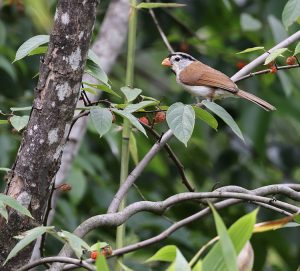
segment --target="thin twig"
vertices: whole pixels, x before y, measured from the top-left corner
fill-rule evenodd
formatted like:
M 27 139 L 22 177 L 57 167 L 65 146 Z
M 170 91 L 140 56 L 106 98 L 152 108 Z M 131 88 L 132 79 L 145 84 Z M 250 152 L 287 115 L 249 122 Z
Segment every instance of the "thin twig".
M 167 152 L 169 155 L 169 156 L 174 163 L 178 170 L 182 180 L 183 185 L 184 184 L 188 191 L 192 192 L 196 191 L 195 190 L 189 182 L 185 174 L 183 165 L 179 159 L 171 148 L 167 143 L 164 147 L 164 148 Z M 152 128 L 150 126 L 143 123 L 141 124 L 158 140 L 162 137 Z
M 159 32 L 163 41 L 165 44 L 167 48 L 170 53 L 174 53 L 174 50 L 170 44 L 159 23 L 153 10 L 151 9 L 149 9 L 149 12 Z M 147 0 L 147 2 L 151 2 L 148 0 Z
M 246 75 L 241 77 L 234 82 L 238 82 L 254 76 L 270 73 L 271 73 L 271 69 L 263 69 L 265 70 L 261 70 L 256 72 L 250 73 Z M 283 70 L 288 69 L 299 68 L 300 66 L 300 64 L 297 64 L 293 65 L 289 65 L 281 66 L 277 66 L 276 70 Z

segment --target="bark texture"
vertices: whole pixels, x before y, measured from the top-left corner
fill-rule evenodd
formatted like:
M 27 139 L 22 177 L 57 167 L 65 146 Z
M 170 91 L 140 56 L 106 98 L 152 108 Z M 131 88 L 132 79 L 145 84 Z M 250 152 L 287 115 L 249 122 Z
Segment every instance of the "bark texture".
M 32 246 L 25 249 L 3 267 L 1 265 L 17 242 L 13 237 L 42 223 L 45 209 L 49 195 L 51 184 L 60 164 L 62 152 L 70 126 L 79 94 L 80 86 L 96 14 L 97 0 L 79 0 L 75 1 L 59 0 L 57 6 L 54 25 L 50 38 L 48 51 L 40 66 L 40 77 L 35 93 L 35 97 L 29 122 L 23 136 L 21 145 L 6 187 L 6 194 L 18 200 L 21 204 L 29 209 L 35 220 L 22 216 L 14 211 L 10 211 L 8 223 L 0 218 L 0 260 L 1 270 L 6 271 L 16 270 L 30 259 Z

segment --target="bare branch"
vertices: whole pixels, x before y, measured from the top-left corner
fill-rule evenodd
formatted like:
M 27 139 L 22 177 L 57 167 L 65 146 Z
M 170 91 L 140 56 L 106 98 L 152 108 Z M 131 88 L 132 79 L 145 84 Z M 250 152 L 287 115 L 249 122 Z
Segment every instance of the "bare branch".
M 37 260 L 30 263 L 17 270 L 20 271 L 26 271 L 31 269 L 35 267 L 43 264 L 56 262 L 57 263 L 64 263 L 71 264 L 78 268 L 79 267 L 85 268 L 87 270 L 94 271 L 96 270 L 94 266 L 87 263 L 87 262 L 77 259 L 66 257 L 57 256 L 55 257 L 48 257 Z

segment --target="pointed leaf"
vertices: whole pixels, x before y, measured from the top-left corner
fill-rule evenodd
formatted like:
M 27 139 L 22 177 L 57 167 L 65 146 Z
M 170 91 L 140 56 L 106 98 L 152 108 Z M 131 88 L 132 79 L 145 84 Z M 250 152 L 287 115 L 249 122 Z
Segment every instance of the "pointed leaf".
M 90 49 L 89 48 L 88 55 L 88 59 L 94 63 L 95 63 L 98 68 L 99 77 L 103 79 L 100 80 L 106 84 L 108 83 L 108 77 L 106 73 L 102 70 L 101 66 L 101 62 L 98 56 Z
M 210 203 L 210 207 L 212 210 L 216 226 L 218 235 L 220 239 L 219 240 L 221 247 L 222 254 L 224 258 L 225 262 L 226 270 L 231 271 L 237 271 L 237 255 L 234 247 L 225 225 L 221 218 L 213 206 Z
M 175 260 L 176 256 L 176 253 L 177 247 L 173 245 L 169 245 L 165 246 L 155 253 L 153 256 L 146 260 L 146 264 L 147 262 L 160 261 L 171 262 Z
M 141 109 L 145 108 L 146 107 L 155 105 L 158 103 L 155 101 L 142 101 L 142 102 L 135 104 L 130 104 L 125 107 L 124 110 L 125 111 L 129 113 L 132 113 L 140 110 Z
M 33 108 L 30 106 L 26 107 L 12 107 L 9 109 L 13 112 L 20 111 L 29 111 Z
M 203 267 L 202 269 L 203 264 L 202 260 L 199 260 L 195 266 L 193 267 L 192 271 L 203 271 Z
M 260 47 L 256 47 L 248 48 L 240 52 L 236 53 L 237 54 L 241 54 L 248 53 L 260 50 L 264 50 L 264 47 L 262 46 L 258 46 Z
M 106 258 L 100 253 L 99 254 L 96 259 L 96 271 L 109 271 L 109 268 L 107 264 Z
M 26 208 L 18 202 L 18 201 L 11 197 L 0 193 L 0 201 L 4 203 L 6 205 L 14 209 L 20 213 L 20 214 L 25 215 L 33 219 L 32 215 L 31 214 L 27 208 Z
M 205 122 L 214 129 L 216 130 L 218 126 L 218 123 L 216 119 L 207 111 L 199 107 L 195 106 L 193 106 L 193 108 L 195 112 L 196 117 L 200 119 Z
M 166 118 L 168 125 L 174 134 L 177 138 L 178 139 L 186 145 L 190 138 L 192 134 L 194 128 L 195 118 L 195 113 L 191 105 L 185 105 L 179 102 L 170 106 L 167 112 L 166 117 Z
M 247 242 L 251 237 L 254 227 L 258 210 L 257 209 L 250 213 L 245 215 L 239 219 L 229 228 L 228 233 L 236 250 L 236 254 L 238 255 Z M 225 268 L 225 260 L 222 256 L 220 242 L 217 242 L 214 246 L 209 252 L 203 260 L 203 270 L 219 271 L 223 271 Z
M 123 262 L 118 261 L 118 263 L 124 270 L 125 271 L 135 271 L 133 269 L 129 268 L 122 263 Z
M 242 133 L 240 129 L 234 120 L 228 112 L 222 107 L 213 102 L 208 102 L 210 101 L 203 100 L 202 103 L 210 110 L 222 119 L 232 130 L 240 139 L 244 141 L 244 139 Z
M 142 126 L 137 118 L 131 114 L 123 110 L 113 109 L 111 110 L 118 115 L 119 115 L 124 118 L 125 118 L 134 126 L 140 131 L 147 137 L 146 131 L 145 130 L 143 126 Z
M 15 58 L 13 62 L 15 62 L 25 57 L 32 51 L 41 45 L 49 42 L 49 35 L 38 35 L 29 39 L 22 44 L 17 51 L 16 54 Z
M 299 19 L 300 15 L 300 1 L 298 0 L 289 0 L 286 4 L 283 10 L 282 16 L 282 20 L 284 25 L 286 29 Z
M 15 116 L 12 116 L 9 120 L 12 126 L 18 131 L 20 131 L 24 128 L 25 128 L 29 120 L 29 116 L 19 116 L 13 115 Z
M 187 6 L 185 4 L 173 3 L 148 3 L 142 2 L 135 7 L 138 9 L 144 9 L 161 8 L 175 8 Z
M 12 258 L 16 256 L 19 251 L 20 251 L 32 242 L 45 233 L 53 230 L 54 228 L 54 226 L 50 226 L 44 227 L 46 226 L 40 226 L 42 227 L 37 227 L 32 229 L 28 231 L 23 233 L 22 236 L 18 236 L 17 238 L 19 239 L 22 238 L 11 251 L 5 261 L 3 265 L 4 265 Z
M 0 167 L 0 171 L 3 171 L 8 172 L 12 170 L 9 168 Z
M 122 87 L 121 90 L 124 95 L 125 95 L 127 102 L 130 102 L 136 99 L 142 92 L 142 90 L 137 88 L 132 88 L 125 86 L 127 87 Z
M 105 242 L 98 242 L 94 244 L 90 247 L 91 251 L 99 251 L 103 248 L 109 246 L 109 244 Z
M 256 31 L 260 29 L 262 25 L 260 21 L 256 19 L 249 14 L 245 13 L 242 13 L 241 16 L 241 26 L 244 31 Z
M 172 263 L 171 266 L 166 270 L 169 271 L 191 271 L 191 267 L 189 265 L 187 261 L 182 254 L 178 248 L 176 250 L 176 255 L 175 259 Z
M 36 48 L 29 53 L 28 55 L 30 56 L 40 54 L 45 54 L 47 52 L 48 48 L 48 46 L 41 46 L 37 48 Z
M 83 240 L 77 236 L 67 231 L 60 231 L 62 232 L 58 232 L 58 236 L 62 238 L 67 241 L 69 245 L 72 249 L 77 257 L 78 258 L 80 259 L 82 255 L 84 250 L 92 251 L 89 245 Z
M 264 63 L 264 65 L 266 65 L 273 61 L 278 57 L 282 55 L 281 54 L 288 50 L 288 48 L 278 48 L 280 49 L 276 49 L 270 53 L 270 54 L 266 59 Z
M 275 220 L 263 222 L 255 224 L 254 229 L 254 233 L 262 232 L 279 229 L 284 227 L 287 224 L 292 221 L 293 221 L 294 217 L 295 216 L 288 216 L 283 218 Z
M 298 42 L 296 46 L 294 51 L 294 55 L 296 55 L 300 53 L 300 42 Z
M 91 109 L 90 111 L 90 115 L 93 123 L 100 136 L 101 137 L 109 131 L 111 127 L 113 118 L 112 114 L 109 109 L 103 108 L 98 108 L 96 109 Z
M 107 85 L 108 85 L 108 80 L 107 76 L 101 68 L 96 64 L 90 60 L 87 60 L 85 68 L 85 72 L 87 73 L 99 81 Z
M 110 94 L 112 94 L 120 98 L 122 97 L 115 92 L 115 91 L 110 88 L 110 86 L 102 84 L 98 85 L 100 84 L 92 84 L 87 82 L 83 82 L 83 84 L 94 88 L 98 90 L 100 90 L 106 92 Z M 84 87 L 83 89 L 85 89 Z

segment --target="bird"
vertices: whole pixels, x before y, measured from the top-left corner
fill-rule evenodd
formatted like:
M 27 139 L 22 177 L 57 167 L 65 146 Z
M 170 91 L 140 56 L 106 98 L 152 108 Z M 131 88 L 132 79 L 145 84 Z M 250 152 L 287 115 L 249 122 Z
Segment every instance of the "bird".
M 277 109 L 272 105 L 258 97 L 248 92 L 242 90 L 225 74 L 203 63 L 186 53 L 180 52 L 174 52 L 164 59 L 161 64 L 172 69 L 176 76 L 176 81 L 186 89 L 190 93 L 197 98 L 201 97 L 209 101 L 212 101 L 229 97 L 238 97 L 246 99 L 256 104 L 267 111 L 272 111 Z

